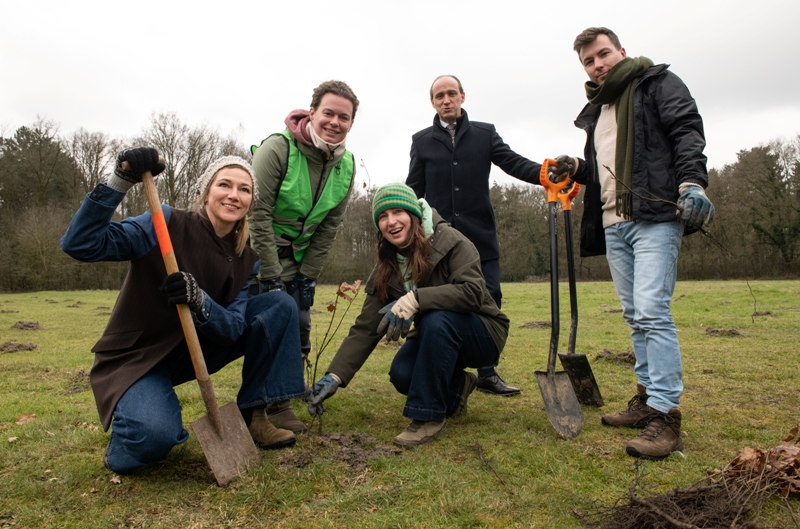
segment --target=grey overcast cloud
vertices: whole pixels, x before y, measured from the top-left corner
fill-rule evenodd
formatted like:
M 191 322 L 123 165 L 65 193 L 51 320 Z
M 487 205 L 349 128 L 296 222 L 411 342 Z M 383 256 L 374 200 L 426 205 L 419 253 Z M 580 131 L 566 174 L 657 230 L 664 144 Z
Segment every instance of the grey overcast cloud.
M 582 85 L 587 78 L 571 46 L 575 36 L 588 26 L 608 26 L 618 34 L 629 56 L 644 55 L 671 68 L 689 86 L 704 119 L 710 168 L 736 162 L 736 153 L 779 137 L 793 138 L 800 133 L 800 69 L 795 58 L 800 44 L 800 0 L 729 1 L 705 0 L 657 2 L 563 0 L 558 2 L 409 0 L 404 2 L 352 1 L 255 2 L 103 1 L 2 0 L 0 19 L 0 133 L 5 136 L 40 117 L 56 122 L 65 136 L 81 128 L 127 139 L 146 127 L 153 112 L 172 111 L 187 125 L 207 124 L 225 135 L 233 133 L 247 146 L 283 129 L 283 121 L 289 110 L 308 107 L 313 87 L 327 79 L 346 80 L 362 102 L 346 145 L 367 167 L 373 185 L 406 179 L 411 134 L 431 124 L 434 113 L 427 93 L 434 76 L 449 73 L 462 79 L 470 119 L 492 122 L 515 151 L 537 161 L 563 153 L 581 155 L 585 136 L 572 122 L 586 101 Z M 491 177 L 502 184 L 517 182 L 495 167 Z

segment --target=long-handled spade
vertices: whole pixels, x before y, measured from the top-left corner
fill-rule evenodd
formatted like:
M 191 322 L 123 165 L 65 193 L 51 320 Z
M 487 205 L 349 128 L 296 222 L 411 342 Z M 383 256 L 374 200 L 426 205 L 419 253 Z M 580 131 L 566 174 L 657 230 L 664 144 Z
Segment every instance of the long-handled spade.
M 567 354 L 557 353 L 562 366 L 569 376 L 571 382 L 578 399 L 582 404 L 600 406 L 604 404 L 602 397 L 591 367 L 585 354 L 576 354 L 575 349 L 578 320 L 578 313 L 572 232 L 571 214 L 572 204 L 580 189 L 580 185 L 575 182 L 571 189 L 566 188 L 558 193 L 564 213 L 566 246 L 568 270 L 571 317 L 570 333 Z
M 551 278 L 551 336 L 547 368 L 547 372 L 536 371 L 535 375 L 540 389 L 549 421 L 559 435 L 566 439 L 572 439 L 580 433 L 584 422 L 583 415 L 569 376 L 566 372 L 555 372 L 555 365 L 558 347 L 560 321 L 559 306 L 557 240 L 557 210 L 558 194 L 568 183 L 568 179 L 556 184 L 550 182 L 547 174 L 549 165 L 556 165 L 555 160 L 546 159 L 540 173 L 540 182 L 547 191 L 549 211 Z
M 219 486 L 225 486 L 251 466 L 261 463 L 261 456 L 250 435 L 239 410 L 235 402 L 231 402 L 219 409 L 190 311 L 187 305 L 179 304 L 177 309 L 207 413 L 191 425 Z M 167 274 L 171 274 L 179 271 L 152 174 L 146 171 L 142 176 L 145 191 L 161 252 L 165 263 Z

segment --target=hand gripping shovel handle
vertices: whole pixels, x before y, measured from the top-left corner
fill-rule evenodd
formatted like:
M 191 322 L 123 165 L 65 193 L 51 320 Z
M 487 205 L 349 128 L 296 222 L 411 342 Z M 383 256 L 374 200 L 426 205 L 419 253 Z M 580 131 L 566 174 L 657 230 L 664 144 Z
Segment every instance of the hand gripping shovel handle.
M 197 379 L 209 418 L 214 429 L 221 435 L 222 431 L 222 423 L 218 406 L 189 307 L 185 304 L 180 304 L 176 306 Z M 158 242 L 168 275 L 179 271 L 171 241 L 152 174 L 148 171 L 141 175 Z M 123 161 L 122 167 L 125 171 L 127 162 Z M 163 164 L 163 159 L 159 159 Z

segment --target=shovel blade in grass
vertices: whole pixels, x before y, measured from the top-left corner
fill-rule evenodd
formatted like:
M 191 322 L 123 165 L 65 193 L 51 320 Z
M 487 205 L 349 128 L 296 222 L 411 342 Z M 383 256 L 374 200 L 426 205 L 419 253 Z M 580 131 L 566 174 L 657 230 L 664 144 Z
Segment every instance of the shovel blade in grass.
M 535 375 L 538 383 L 549 421 L 558 434 L 565 439 L 574 439 L 582 429 L 584 421 L 582 411 L 567 373 L 563 372 L 536 371 Z
M 231 402 L 219 408 L 221 434 L 217 430 L 207 414 L 190 424 L 199 442 L 208 463 L 219 485 L 224 487 L 239 476 L 247 472 L 250 467 L 261 464 L 261 456 L 252 439 L 235 402 Z
M 564 370 L 568 375 L 576 395 L 580 403 L 599 407 L 605 405 L 586 354 L 570 353 L 572 354 L 558 353 L 561 364 Z

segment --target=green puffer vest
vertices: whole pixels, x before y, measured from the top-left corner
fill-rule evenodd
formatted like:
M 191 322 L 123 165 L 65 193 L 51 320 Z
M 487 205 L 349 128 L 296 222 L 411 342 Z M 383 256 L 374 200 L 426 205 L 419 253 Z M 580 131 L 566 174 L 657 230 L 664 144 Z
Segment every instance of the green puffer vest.
M 339 205 L 346 196 L 354 176 L 354 156 L 349 151 L 345 151 L 344 156 L 331 170 L 325 182 L 322 191 L 311 189 L 307 160 L 297 147 L 294 139 L 288 129 L 279 134 L 288 139 L 289 151 L 287 168 L 275 201 L 273 227 L 277 248 L 291 246 L 295 262 L 302 262 L 304 254 L 316 229 L 332 209 Z M 250 148 L 253 155 L 258 147 L 254 146 Z

